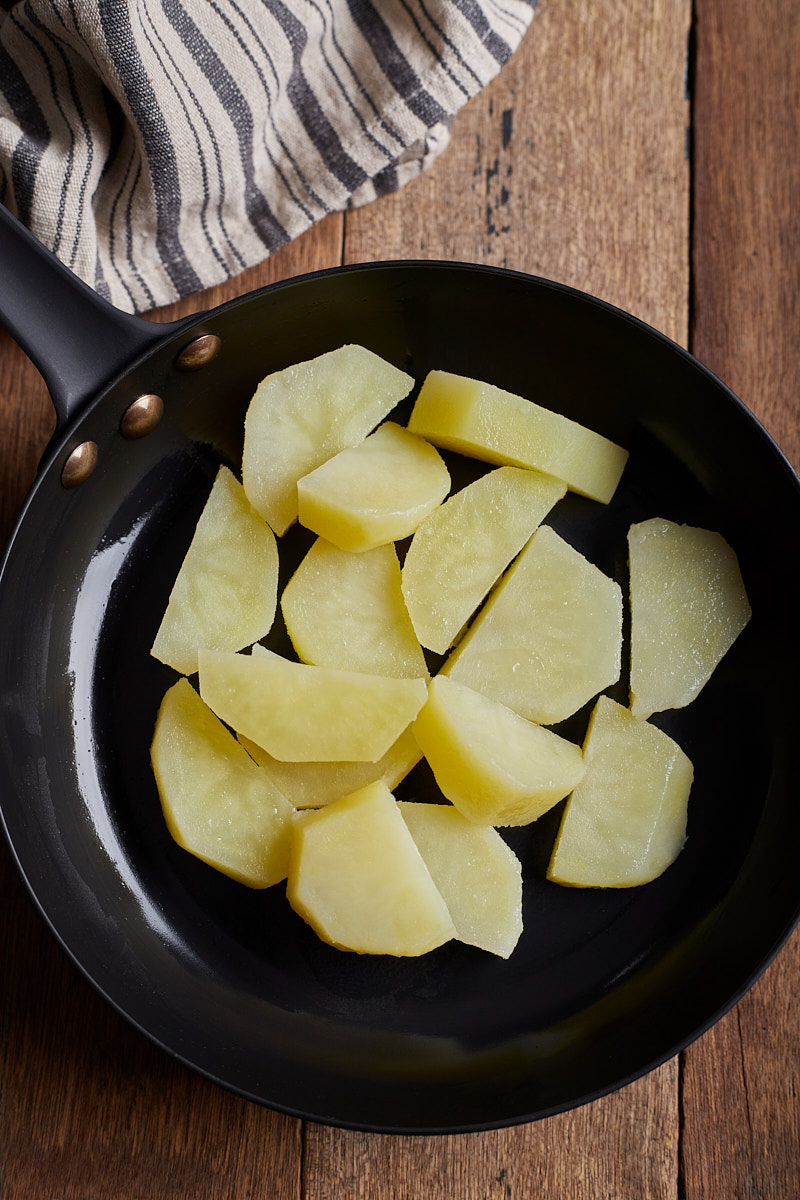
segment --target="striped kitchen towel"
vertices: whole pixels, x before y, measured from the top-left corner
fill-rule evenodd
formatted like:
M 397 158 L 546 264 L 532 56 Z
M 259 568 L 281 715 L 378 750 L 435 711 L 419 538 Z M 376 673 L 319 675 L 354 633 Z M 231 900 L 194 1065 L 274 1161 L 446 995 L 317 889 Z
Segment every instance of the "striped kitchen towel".
M 534 0 L 0 0 L 0 200 L 73 270 L 121 309 L 139 312 L 206 288 L 262 260 L 331 211 L 365 203 L 404 184 L 420 173 L 447 144 L 453 114 L 494 76 L 516 48 L 531 20 Z

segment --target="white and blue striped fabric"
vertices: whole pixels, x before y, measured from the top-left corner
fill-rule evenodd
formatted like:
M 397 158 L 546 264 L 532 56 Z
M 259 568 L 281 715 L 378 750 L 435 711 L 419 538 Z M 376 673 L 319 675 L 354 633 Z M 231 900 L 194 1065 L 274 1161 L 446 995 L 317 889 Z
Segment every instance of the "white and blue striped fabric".
M 218 283 L 263 259 L 328 213 L 371 200 L 413 179 L 447 144 L 453 114 L 494 76 L 514 51 L 531 21 L 534 0 L 0 0 L 0 200 L 73 270 L 124 311 L 144 311 Z

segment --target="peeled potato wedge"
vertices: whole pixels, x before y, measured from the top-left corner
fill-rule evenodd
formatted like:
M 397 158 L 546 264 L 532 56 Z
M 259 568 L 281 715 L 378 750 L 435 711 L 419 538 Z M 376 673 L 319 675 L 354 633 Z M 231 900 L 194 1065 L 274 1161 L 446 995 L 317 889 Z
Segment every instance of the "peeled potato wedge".
M 631 659 L 630 684 L 632 713 L 640 717 L 689 704 L 701 691 L 752 615 L 736 555 L 719 533 L 655 518 L 632 526 L 628 534 L 630 578 L 631 628 Z
M 530 722 L 502 704 L 442 675 L 431 680 L 427 700 L 413 724 L 413 732 L 444 796 L 472 823 L 496 826 L 524 825 L 532 822 L 565 797 L 583 777 L 584 767 L 581 749 L 552 731 Z
M 450 479 L 446 466 L 434 447 L 393 422 L 386 422 L 360 444 L 344 451 L 298 481 L 298 518 L 300 523 L 343 550 L 360 552 L 401 539 L 414 532 L 422 520 L 440 504 L 449 491 Z
M 628 452 L 601 435 L 559 414 L 494 385 L 442 371 L 431 371 L 424 381 L 408 423 L 409 430 L 429 440 L 435 445 L 492 463 L 531 467 L 563 480 L 570 489 L 604 503 L 610 500 L 615 491 L 628 457 Z
M 229 876 L 253 888 L 269 887 L 287 876 L 294 809 L 262 769 L 253 762 L 243 748 L 203 702 L 186 679 L 181 679 L 167 691 L 160 707 L 151 748 L 151 758 L 165 819 L 175 841 L 189 852 Z
M 345 551 L 320 538 L 312 546 L 285 588 L 280 602 L 287 630 L 300 660 L 311 664 L 387 676 L 422 678 L 428 673 L 425 657 L 409 617 L 402 594 L 400 565 L 393 545 L 382 545 L 358 554 Z
M 325 806 L 373 782 L 382 781 L 392 791 L 421 759 L 422 755 L 410 726 L 398 738 L 381 758 L 374 762 L 284 762 L 274 758 L 250 740 L 239 734 L 239 740 L 251 756 L 267 773 L 279 789 L 296 809 L 316 808 Z
M 398 802 L 400 812 L 450 913 L 458 940 L 485 950 L 502 958 L 508 958 L 516 945 L 522 932 L 522 880 L 521 863 L 496 830 L 488 826 L 475 826 L 450 805 Z
M 423 521 L 414 534 L 402 568 L 402 591 L 413 626 L 421 644 L 438 654 L 446 652 L 512 559 L 516 556 L 554 504 L 567 492 L 564 482 L 536 471 L 505 465 L 487 473 L 446 500 Z
M 534 534 L 441 670 L 450 678 L 503 703 L 531 721 L 547 726 L 569 717 L 619 677 L 621 665 L 622 599 L 620 587 L 547 526 L 541 526 Z
M 310 360 L 293 365 L 267 376 L 258 386 L 246 414 L 242 475 L 244 487 L 250 502 L 280 537 L 297 518 L 297 481 L 342 450 L 359 442 L 407 395 L 413 385 L 413 378 L 360 345 L 346 345 Z
M 673 739 L 656 727 L 633 716 L 629 710 L 603 695 L 594 708 L 584 745 L 585 774 L 567 802 L 547 874 L 550 881 L 578 887 L 629 887 L 648 883 L 660 875 L 674 861 L 685 843 L 688 799 L 693 779 L 693 764 Z
M 197 525 L 190 547 L 180 568 L 151 651 L 153 656 L 187 676 L 198 670 L 198 649 L 239 650 L 266 635 L 273 624 L 277 602 L 278 554 L 274 533 L 248 502 L 243 487 L 224 465 L 219 472 Z
M 434 882 L 388 788 L 379 781 L 316 812 L 304 814 L 294 829 L 287 893 L 290 904 L 324 941 L 344 950 L 401 957 L 425 954 L 453 938 L 455 931 L 448 909 Z
M 394 679 L 295 663 L 259 646 L 250 655 L 205 651 L 200 653 L 200 695 L 219 718 L 280 760 L 297 762 L 348 761 L 378 761 L 413 720 L 428 695 L 426 679 Z

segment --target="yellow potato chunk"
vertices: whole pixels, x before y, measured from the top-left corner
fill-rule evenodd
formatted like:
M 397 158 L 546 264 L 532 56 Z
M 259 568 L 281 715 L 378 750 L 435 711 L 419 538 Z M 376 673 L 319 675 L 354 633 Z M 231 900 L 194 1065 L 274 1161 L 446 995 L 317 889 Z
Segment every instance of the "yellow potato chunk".
M 414 532 L 421 521 L 441 503 L 450 488 L 450 478 L 446 466 L 434 447 L 392 422 L 386 422 L 360 444 L 342 452 L 299 480 L 297 485 L 299 522 L 343 550 L 360 552 L 401 539 Z
M 565 494 L 566 486 L 562 481 L 533 470 L 505 465 L 487 473 L 446 500 L 421 523 L 414 535 L 404 561 L 402 573 L 402 592 L 420 644 L 438 653 L 445 653 L 508 565 L 524 545 L 554 504 Z
M 644 718 L 667 709 L 684 707 L 696 697 L 750 619 L 751 611 L 736 556 L 721 534 L 656 518 L 634 525 L 629 531 L 630 600 L 631 606 L 631 654 L 630 685 L 632 713 Z
M 398 808 L 448 909 L 454 925 L 456 939 L 507 959 L 516 945 L 522 932 L 522 878 L 520 861 L 495 830 L 488 826 L 475 826 L 450 805 L 398 802 Z
M 278 788 L 296 809 L 322 807 L 380 779 L 392 791 L 421 759 L 422 754 L 409 726 L 383 756 L 375 762 L 283 762 L 274 758 L 250 740 L 240 735 L 239 740 L 251 756 L 267 773 Z
M 425 658 L 404 602 L 401 587 L 401 572 L 394 545 L 382 545 L 358 554 L 343 550 L 320 538 L 312 546 L 284 590 L 281 605 L 286 627 L 299 658 L 307 663 L 386 676 L 421 678 L 428 674 Z
M 305 814 L 294 830 L 287 893 L 290 904 L 323 940 L 339 948 L 364 953 L 414 957 L 434 949 L 454 937 L 455 929 L 444 901 L 438 891 L 388 788 L 379 781 L 314 813 Z
M 688 800 L 693 778 L 692 763 L 677 744 L 663 731 L 633 716 L 629 710 L 602 695 L 593 711 L 584 745 L 585 776 L 567 802 L 548 871 L 550 881 L 581 887 L 627 887 L 641 885 L 656 878 L 675 860 L 685 841 Z
M 186 679 L 181 679 L 167 691 L 160 707 L 151 748 L 151 758 L 165 819 L 173 839 L 189 852 L 229 876 L 253 888 L 269 887 L 287 876 L 294 809 L 262 769 L 255 764 L 238 742 L 202 701 Z
M 605 503 L 615 492 L 629 453 L 608 439 L 565 417 L 491 384 L 441 371 L 431 371 L 424 381 L 407 427 L 438 446 L 489 462 L 535 468 L 563 480 L 571 490 Z
M 619 587 L 547 526 L 539 527 L 442 669 L 449 677 L 499 701 L 530 720 L 542 724 L 553 724 L 571 715 L 620 676 L 623 598 Z
M 242 473 L 245 490 L 251 502 L 279 536 L 297 519 L 297 481 L 340 451 L 359 442 L 410 392 L 414 379 L 362 346 L 347 345 L 308 361 L 302 362 L 267 376 L 257 387 L 246 416 Z
M 431 681 L 428 697 L 413 726 L 414 735 L 445 797 L 470 821 L 479 824 L 507 826 L 529 824 L 565 797 L 585 774 L 580 748 L 551 731 L 528 721 L 504 705 L 441 675 Z
M 345 761 L 378 761 L 413 720 L 426 698 L 426 679 L 394 679 L 291 662 L 261 647 L 249 655 L 207 651 L 200 652 L 200 695 L 221 720 L 280 760 L 299 762 Z
M 197 671 L 199 647 L 236 651 L 265 636 L 273 624 L 277 601 L 278 553 L 274 533 L 247 501 L 243 488 L 224 465 L 219 472 L 197 525 L 190 547 L 181 565 L 151 651 L 156 658 L 186 675 Z

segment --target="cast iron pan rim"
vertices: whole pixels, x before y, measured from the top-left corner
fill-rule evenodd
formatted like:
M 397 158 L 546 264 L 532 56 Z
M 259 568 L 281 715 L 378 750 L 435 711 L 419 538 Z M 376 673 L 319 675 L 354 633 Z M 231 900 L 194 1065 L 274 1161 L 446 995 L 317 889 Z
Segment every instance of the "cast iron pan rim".
M 783 933 L 734 994 L 699 1026 L 637 1069 L 609 1083 L 568 1101 L 539 1110 L 490 1121 L 434 1126 L 379 1124 L 337 1117 L 293 1107 L 275 1099 L 266 1099 L 224 1080 L 173 1049 L 128 1014 L 122 1004 L 110 996 L 76 957 L 41 907 L 15 853 L 3 820 L 3 828 L 15 862 L 28 891 L 47 928 L 78 971 L 107 1004 L 141 1035 L 172 1059 L 213 1084 L 247 1101 L 294 1118 L 330 1127 L 362 1132 L 398 1136 L 442 1136 L 473 1133 L 513 1127 L 545 1119 L 583 1106 L 623 1088 L 646 1075 L 681 1052 L 702 1036 L 737 1004 L 775 959 L 793 932 L 800 919 L 800 908 Z
M 215 317 L 280 289 L 297 287 L 320 278 L 354 273 L 431 272 L 468 272 L 508 278 L 573 297 L 622 320 L 663 345 L 709 380 L 747 419 L 772 451 L 799 491 L 800 479 L 785 454 L 755 415 L 733 391 L 689 351 L 642 320 L 608 302 L 570 286 L 507 268 L 443 260 L 415 260 L 409 259 L 343 265 L 284 279 L 188 317 L 178 328 L 173 324 L 167 333 L 121 371 L 91 399 L 61 433 L 54 436 L 43 457 L 35 478 L 11 531 L 0 567 L 1 588 L 8 559 L 41 482 L 62 456 L 84 416 L 102 404 L 109 392 L 155 353 L 172 343 L 177 347 L 186 343 L 188 333 L 198 336 L 206 325 L 211 331 Z M 425 1126 L 378 1124 L 315 1113 L 263 1098 L 226 1081 L 171 1048 L 125 1011 L 124 1003 L 113 998 L 78 959 L 43 908 L 23 866 L 6 823 L 4 805 L 0 799 L 0 824 L 14 863 L 32 901 L 53 937 L 88 983 L 124 1020 L 164 1053 L 207 1080 L 248 1101 L 272 1108 L 289 1116 L 339 1128 L 396 1135 L 442 1135 L 483 1131 L 525 1124 L 576 1108 L 612 1093 L 649 1073 L 697 1040 L 738 1003 L 776 957 L 800 921 L 800 898 L 782 933 L 733 994 L 700 1025 L 640 1067 L 618 1079 L 571 1100 L 532 1113 L 467 1124 Z
M 752 411 L 720 377 L 676 341 L 643 320 L 603 299 L 564 283 L 505 267 L 452 260 L 438 260 L 403 259 L 375 261 L 343 265 L 288 278 L 233 299 L 201 315 L 210 321 L 221 311 L 231 311 L 252 298 L 318 278 L 362 272 L 383 271 L 387 273 L 409 269 L 474 273 L 507 278 L 572 297 L 619 319 L 660 343 L 678 357 L 683 359 L 720 390 L 724 395 L 757 429 L 761 438 L 771 445 L 783 467 L 800 491 L 800 477 L 785 454 L 760 420 Z
M 568 285 L 505 267 L 456 261 L 403 259 L 341 265 L 284 279 L 249 292 L 208 310 L 202 310 L 185 318 L 178 329 L 173 324 L 167 333 L 112 378 L 81 410 L 63 431 L 55 436 L 47 447 L 37 470 L 37 474 L 10 533 L 0 566 L 0 587 L 10 551 L 41 480 L 74 438 L 76 428 L 87 414 L 102 404 L 108 393 L 154 354 L 172 343 L 177 347 L 186 344 L 188 335 L 201 336 L 206 324 L 210 327 L 217 316 L 277 291 L 302 286 L 312 281 L 329 277 L 357 273 L 420 271 L 476 273 L 510 279 L 569 296 L 601 310 L 630 325 L 660 343 L 678 357 L 683 359 L 708 380 L 752 423 L 761 438 L 769 444 L 784 469 L 800 490 L 800 477 L 778 444 L 752 411 L 723 381 L 688 350 L 643 320 L 602 299 Z M 157 331 L 158 322 L 147 322 Z
M 444 1136 L 484 1132 L 529 1124 L 579 1108 L 614 1093 L 641 1078 L 673 1058 L 705 1034 L 738 1003 L 774 960 L 800 921 L 800 904 L 797 914 L 775 945 L 731 998 L 722 1005 L 700 1026 L 642 1066 L 610 1083 L 565 1102 L 529 1113 L 488 1121 L 435 1126 L 415 1126 L 380 1124 L 339 1118 L 298 1109 L 272 1101 L 267 1102 L 244 1089 L 233 1086 L 221 1080 L 212 1073 L 196 1066 L 189 1060 L 171 1051 L 145 1030 L 139 1030 L 174 1058 L 211 1082 L 250 1102 L 273 1109 L 288 1116 L 326 1126 L 354 1131 L 395 1136 Z M 113 1007 L 125 1015 L 113 1001 L 109 1001 Z

